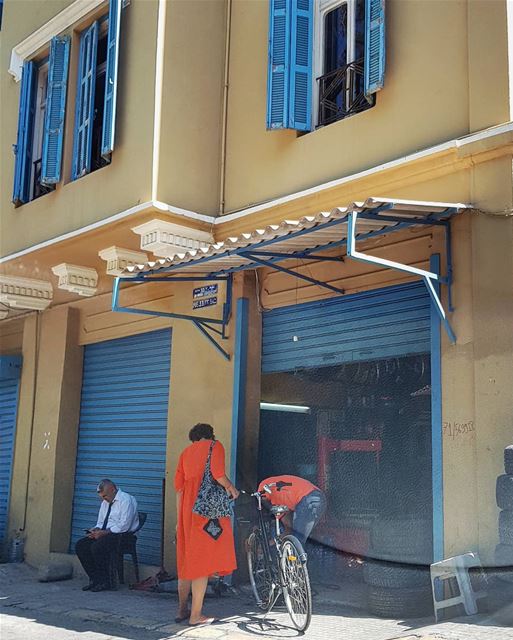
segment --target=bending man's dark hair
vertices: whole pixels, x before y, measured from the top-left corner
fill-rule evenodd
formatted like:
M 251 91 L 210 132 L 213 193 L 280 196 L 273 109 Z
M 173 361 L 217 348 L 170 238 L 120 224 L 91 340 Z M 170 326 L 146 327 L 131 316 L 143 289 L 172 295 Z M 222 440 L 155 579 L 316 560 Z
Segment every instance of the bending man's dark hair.
M 198 423 L 189 431 L 189 437 L 190 441 L 194 442 L 198 441 L 202 439 L 208 439 L 212 440 L 215 439 L 213 427 L 209 424 L 203 423 Z

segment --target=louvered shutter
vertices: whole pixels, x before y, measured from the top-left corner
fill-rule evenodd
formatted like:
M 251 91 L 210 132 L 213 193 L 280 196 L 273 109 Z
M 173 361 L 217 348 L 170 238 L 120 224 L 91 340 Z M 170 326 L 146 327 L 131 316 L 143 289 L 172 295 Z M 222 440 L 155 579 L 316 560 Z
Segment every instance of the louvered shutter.
M 32 135 L 34 115 L 34 96 L 36 73 L 35 64 L 30 61 L 24 63 L 22 71 L 18 124 L 17 140 L 15 150 L 15 163 L 13 197 L 12 202 L 17 205 L 30 201 L 30 183 L 32 152 Z
M 365 78 L 365 95 L 369 96 L 383 88 L 384 84 L 385 60 L 385 0 L 366 0 L 365 11 L 365 60 L 364 64 Z
M 60 181 L 66 97 L 70 43 L 70 39 L 67 35 L 63 37 L 54 37 L 51 42 L 49 66 L 47 100 L 44 125 L 41 182 L 47 185 L 58 183 Z
M 290 0 L 270 0 L 269 50 L 268 85 L 267 108 L 267 129 L 282 129 L 288 127 L 289 70 L 290 46 Z
M 292 0 L 291 21 L 291 45 L 290 49 L 291 57 L 289 95 L 289 128 L 301 131 L 311 131 L 312 58 L 313 6 L 313 0 Z
M 114 140 L 116 113 L 117 79 L 118 73 L 119 45 L 120 22 L 121 12 L 121 0 L 110 0 L 109 11 L 108 41 L 106 79 L 102 133 L 102 140 L 101 153 L 103 157 L 108 157 L 114 148 Z
M 97 45 L 98 39 L 98 23 L 94 22 L 91 27 L 82 33 L 80 41 L 80 48 L 76 102 L 75 124 L 73 158 L 73 169 L 72 176 L 74 180 L 89 172 L 91 164 L 92 130 L 94 111 L 94 103 L 96 72 Z

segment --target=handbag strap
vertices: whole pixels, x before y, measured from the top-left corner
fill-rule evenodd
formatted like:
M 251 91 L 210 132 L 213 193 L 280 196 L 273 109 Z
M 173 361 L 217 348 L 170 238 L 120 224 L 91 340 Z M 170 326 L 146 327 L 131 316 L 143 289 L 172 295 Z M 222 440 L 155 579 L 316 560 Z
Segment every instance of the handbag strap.
M 205 467 L 205 471 L 211 473 L 211 457 L 213 448 L 216 442 L 217 441 L 213 440 L 209 448 L 209 450 L 207 458 Z

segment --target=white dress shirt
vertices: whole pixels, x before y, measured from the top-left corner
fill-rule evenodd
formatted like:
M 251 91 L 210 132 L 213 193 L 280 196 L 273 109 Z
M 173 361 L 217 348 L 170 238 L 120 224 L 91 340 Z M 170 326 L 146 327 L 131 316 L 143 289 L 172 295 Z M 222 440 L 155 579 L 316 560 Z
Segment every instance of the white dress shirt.
M 113 533 L 122 533 L 135 531 L 139 525 L 138 511 L 136 499 L 131 495 L 118 489 L 113 501 L 106 528 Z M 101 529 L 108 511 L 109 503 L 105 500 L 103 500 L 100 507 L 96 527 Z

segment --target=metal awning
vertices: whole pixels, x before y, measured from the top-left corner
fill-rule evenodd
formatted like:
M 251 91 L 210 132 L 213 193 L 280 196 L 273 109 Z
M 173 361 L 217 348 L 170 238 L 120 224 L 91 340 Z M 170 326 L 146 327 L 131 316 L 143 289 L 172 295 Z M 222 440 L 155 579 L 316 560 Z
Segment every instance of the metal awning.
M 212 324 L 221 324 L 223 330 L 217 331 L 223 339 L 231 308 L 231 274 L 240 271 L 265 266 L 284 272 L 342 295 L 343 290 L 290 269 L 280 263 L 294 258 L 317 261 L 341 261 L 344 257 L 322 254 L 327 250 L 347 245 L 347 257 L 407 272 L 424 280 L 436 308 L 451 340 L 455 340 L 439 297 L 439 283 L 450 286 L 452 277 L 450 222 L 451 216 L 472 209 L 468 204 L 375 198 L 369 198 L 362 202 L 354 202 L 346 207 L 338 207 L 328 212 L 321 212 L 314 216 L 305 216 L 296 221 L 285 220 L 275 225 L 269 225 L 211 245 L 207 248 L 190 251 L 127 268 L 123 276 L 116 279 L 113 295 L 113 310 L 190 319 L 204 332 L 212 329 Z M 122 307 L 118 305 L 120 282 L 185 281 L 207 281 L 228 280 L 227 296 L 222 321 Z M 433 271 L 427 271 L 360 252 L 356 248 L 356 242 L 407 228 L 425 226 L 443 226 L 446 236 L 447 272 L 445 276 Z M 227 355 L 216 342 L 218 348 Z

